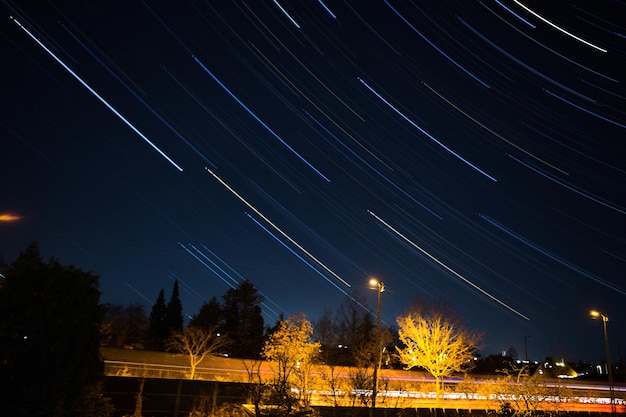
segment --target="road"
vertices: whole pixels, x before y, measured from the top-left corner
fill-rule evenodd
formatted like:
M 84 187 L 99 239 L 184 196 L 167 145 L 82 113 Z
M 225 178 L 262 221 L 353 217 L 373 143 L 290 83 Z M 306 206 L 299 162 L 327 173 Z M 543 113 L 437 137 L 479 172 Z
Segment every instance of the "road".
M 495 380 L 495 376 L 482 376 L 472 375 L 470 380 L 450 378 L 445 381 L 447 386 L 457 385 L 457 389 L 447 391 L 440 403 L 436 401 L 434 392 L 427 389 L 435 380 L 426 372 L 383 369 L 380 374 L 380 381 L 385 381 L 386 389 L 380 393 L 379 407 L 410 407 L 429 408 L 433 407 L 467 409 L 498 409 L 502 401 L 481 395 L 479 385 Z M 188 356 L 181 354 L 107 348 L 102 348 L 101 352 L 105 360 L 105 373 L 109 376 L 184 379 L 188 377 L 189 365 Z M 203 380 L 229 382 L 249 382 L 258 372 L 263 380 L 271 380 L 273 373 L 270 362 L 216 357 L 208 357 L 203 360 L 196 369 L 196 379 Z M 565 411 L 610 412 L 609 388 L 606 384 L 575 380 L 555 380 L 546 382 L 568 390 L 574 395 L 566 402 L 558 400 L 558 409 Z M 312 396 L 315 403 L 319 405 L 332 405 L 336 400 L 341 405 L 358 405 L 361 396 L 366 402 L 370 392 L 354 393 L 350 396 L 315 391 Z M 615 384 L 616 412 L 626 413 L 626 386 L 622 384 Z M 330 368 L 321 365 L 313 367 L 311 374 L 312 379 L 329 380 Z M 347 379 L 353 374 L 354 369 L 349 367 L 335 367 L 332 374 L 336 380 Z M 553 407 L 555 402 L 548 399 L 547 405 Z M 462 389 L 459 384 L 465 384 Z

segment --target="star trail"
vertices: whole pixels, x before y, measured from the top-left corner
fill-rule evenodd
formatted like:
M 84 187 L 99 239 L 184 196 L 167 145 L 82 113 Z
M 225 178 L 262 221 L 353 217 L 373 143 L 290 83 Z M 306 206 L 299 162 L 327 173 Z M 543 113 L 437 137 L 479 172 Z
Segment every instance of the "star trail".
M 494 0 L 409 2 L 404 0 L 212 1 L 23 2 L 0 0 L 1 105 L 0 110 L 0 260 L 9 264 L 32 240 L 40 243 L 42 254 L 100 275 L 103 301 L 125 304 L 139 302 L 150 308 L 162 287 L 167 293 L 178 279 L 186 318 L 197 313 L 202 303 L 249 278 L 264 296 L 263 313 L 268 326 L 280 316 L 303 312 L 314 321 L 324 309 L 336 309 L 346 298 L 373 312 L 377 293 L 367 285 L 371 276 L 385 282 L 381 317 L 388 325 L 416 299 L 440 300 L 451 306 L 467 325 L 485 333 L 483 354 L 498 353 L 512 346 L 521 352 L 526 338 L 531 359 L 602 360 L 604 353 L 602 327 L 588 317 L 592 308 L 609 315 L 614 350 L 625 343 L 626 255 L 626 28 L 619 17 L 626 13 L 624 2 Z

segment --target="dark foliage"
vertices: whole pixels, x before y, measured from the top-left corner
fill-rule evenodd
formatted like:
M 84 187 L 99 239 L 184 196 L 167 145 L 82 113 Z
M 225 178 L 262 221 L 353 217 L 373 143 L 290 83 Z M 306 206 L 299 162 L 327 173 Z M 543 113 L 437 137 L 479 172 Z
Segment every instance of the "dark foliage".
M 98 276 L 71 266 L 61 265 L 57 260 L 43 261 L 37 244 L 33 243 L 20 253 L 17 259 L 6 268 L 0 292 L 0 404 L 5 415 L 58 417 L 78 415 L 92 403 L 99 402 L 99 388 L 103 375 L 103 363 L 99 351 L 99 332 L 104 310 L 99 304 Z
M 147 344 L 148 324 L 148 319 L 143 305 L 135 303 L 127 306 L 123 306 L 118 304 L 107 304 L 105 307 L 105 317 L 101 329 L 101 345 L 122 348 L 142 348 Z
M 261 353 L 264 341 L 264 321 L 261 312 L 261 305 L 263 298 L 256 287 L 248 279 L 239 284 L 236 288 L 228 290 L 223 297 L 224 301 L 222 309 L 224 319 L 223 326 L 224 333 L 234 342 L 231 348 L 230 356 L 242 358 L 259 358 Z
M 190 321 L 189 326 L 198 327 L 202 329 L 209 329 L 215 326 L 220 326 L 222 322 L 222 308 L 216 297 L 214 295 L 209 302 L 205 302 L 201 307 L 198 314 L 194 315 Z
M 173 331 L 180 332 L 183 328 L 183 316 L 182 312 L 183 310 L 182 303 L 180 299 L 179 288 L 178 280 L 175 280 L 173 285 L 172 292 L 170 299 L 167 305 L 166 314 L 165 318 L 168 336 Z
M 167 323 L 167 307 L 165 301 L 164 291 L 162 288 L 159 293 L 156 301 L 152 308 L 149 320 L 149 348 L 160 351 L 164 350 L 165 342 L 169 336 L 169 331 Z

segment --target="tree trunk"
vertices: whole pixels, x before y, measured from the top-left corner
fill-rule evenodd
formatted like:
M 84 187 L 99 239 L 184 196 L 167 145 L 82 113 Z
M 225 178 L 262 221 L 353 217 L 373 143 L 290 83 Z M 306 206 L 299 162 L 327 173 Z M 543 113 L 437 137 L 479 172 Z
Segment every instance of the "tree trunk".
M 142 417 L 143 392 L 145 381 L 143 377 L 140 381 L 139 387 L 139 391 L 136 398 L 136 403 L 135 410 L 133 416 L 134 417 Z

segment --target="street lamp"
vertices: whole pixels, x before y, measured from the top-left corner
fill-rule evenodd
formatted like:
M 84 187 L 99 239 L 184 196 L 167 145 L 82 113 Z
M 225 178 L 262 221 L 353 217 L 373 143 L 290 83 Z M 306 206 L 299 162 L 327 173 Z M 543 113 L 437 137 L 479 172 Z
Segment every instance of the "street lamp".
M 380 326 L 381 304 L 381 295 L 385 288 L 383 282 L 376 279 L 370 279 L 370 285 L 376 288 L 378 292 L 377 303 L 377 353 L 378 357 L 376 366 L 374 367 L 373 378 L 372 402 L 372 406 L 370 410 L 370 417 L 373 416 L 373 411 L 376 405 L 376 401 L 378 381 L 378 372 L 381 366 L 382 359 L 381 334 Z
M 611 409 L 611 415 L 614 415 L 616 411 L 613 383 L 612 372 L 612 366 L 611 362 L 609 342 L 608 340 L 607 323 L 609 319 L 607 315 L 598 311 L 592 310 L 589 314 L 594 318 L 601 318 L 603 323 L 604 336 L 608 373 L 608 378 L 610 395 Z

